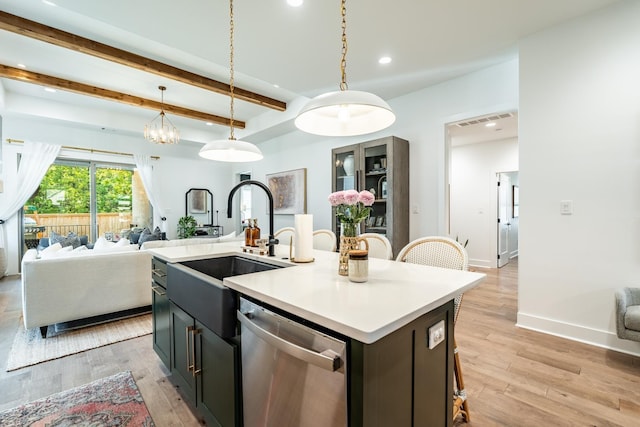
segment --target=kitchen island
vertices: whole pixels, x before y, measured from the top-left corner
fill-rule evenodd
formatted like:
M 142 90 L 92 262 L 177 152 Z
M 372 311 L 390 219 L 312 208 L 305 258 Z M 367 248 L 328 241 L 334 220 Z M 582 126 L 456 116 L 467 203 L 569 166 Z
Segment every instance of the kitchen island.
M 189 246 L 180 246 L 151 250 L 155 260 L 169 264 L 233 254 L 285 267 L 262 272 L 223 278 L 224 286 L 289 318 L 303 320 L 347 341 L 345 396 L 347 402 L 348 426 L 412 426 L 451 425 L 452 404 L 453 330 L 453 298 L 479 284 L 485 274 L 457 271 L 377 259 L 369 259 L 369 281 L 356 284 L 337 274 L 338 253 L 314 251 L 315 262 L 305 264 L 295 264 L 288 261 L 288 246 L 277 246 L 275 258 L 242 253 L 238 242 Z M 430 328 L 442 328 L 437 342 L 429 342 Z M 239 353 L 239 340 L 227 337 L 226 341 Z M 207 282 L 206 275 L 194 271 L 193 275 Z M 234 425 L 243 425 L 237 410 Z M 230 381 L 237 381 L 241 374 L 239 368 Z

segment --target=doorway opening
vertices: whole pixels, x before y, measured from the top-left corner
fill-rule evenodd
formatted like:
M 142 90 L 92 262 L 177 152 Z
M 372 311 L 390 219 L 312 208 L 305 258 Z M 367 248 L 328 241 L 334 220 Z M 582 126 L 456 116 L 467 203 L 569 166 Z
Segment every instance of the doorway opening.
M 509 177 L 517 184 L 518 158 L 519 153 L 518 144 L 517 112 L 503 112 L 478 116 L 446 124 L 445 173 L 446 184 L 445 213 L 446 229 L 450 236 L 464 242 L 468 240 L 467 250 L 470 266 L 493 268 L 498 266 L 499 227 L 498 222 L 499 215 L 498 194 L 496 190 L 496 175 L 504 171 L 517 174 Z M 512 205 L 509 209 L 505 208 L 503 224 L 507 224 L 513 211 Z M 513 191 L 511 182 L 509 186 L 511 199 L 513 199 Z M 517 254 L 517 249 L 510 248 L 510 255 Z M 517 236 L 511 239 L 512 243 L 517 242 Z
M 236 207 L 239 213 L 237 217 L 235 225 L 238 235 L 242 234 L 248 225 L 248 221 L 252 216 L 252 189 L 250 185 L 245 185 L 238 190 L 237 204 Z M 241 182 L 246 181 L 251 179 L 251 172 L 243 172 L 238 174 L 238 181 Z

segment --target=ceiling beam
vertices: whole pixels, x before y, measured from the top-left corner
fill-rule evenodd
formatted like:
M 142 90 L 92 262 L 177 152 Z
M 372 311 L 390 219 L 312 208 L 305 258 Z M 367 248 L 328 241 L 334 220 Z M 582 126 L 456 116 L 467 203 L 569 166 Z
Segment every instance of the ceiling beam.
M 224 95 L 230 96 L 230 85 L 204 76 L 200 75 L 129 52 L 48 26 L 14 15 L 0 11 L 0 29 L 12 32 L 79 52 L 157 75 Z M 286 103 L 252 92 L 234 86 L 234 97 L 238 99 L 280 111 L 286 111 Z
M 153 110 L 160 111 L 163 107 L 165 112 L 193 119 L 210 122 L 221 125 L 230 126 L 230 119 L 216 115 L 167 104 L 163 104 L 160 102 L 118 92 L 43 74 L 7 66 L 0 64 L 0 77 L 3 77 L 15 80 L 54 88 L 80 94 L 117 102 L 137 107 L 147 108 Z M 245 122 L 234 119 L 233 124 L 235 128 L 245 129 Z

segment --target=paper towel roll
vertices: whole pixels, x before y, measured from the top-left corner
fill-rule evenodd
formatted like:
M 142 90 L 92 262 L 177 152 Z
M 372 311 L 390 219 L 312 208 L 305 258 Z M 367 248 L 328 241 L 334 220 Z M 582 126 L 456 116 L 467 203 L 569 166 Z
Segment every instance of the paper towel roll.
M 309 214 L 295 214 L 295 221 L 294 254 L 294 260 L 297 262 L 308 262 L 313 260 L 313 215 Z

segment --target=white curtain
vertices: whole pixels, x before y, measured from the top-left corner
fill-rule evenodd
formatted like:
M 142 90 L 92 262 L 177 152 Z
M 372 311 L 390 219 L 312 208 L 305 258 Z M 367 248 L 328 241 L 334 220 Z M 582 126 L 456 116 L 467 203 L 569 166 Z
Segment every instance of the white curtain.
M 24 205 L 37 189 L 50 166 L 56 158 L 62 146 L 58 145 L 26 141 L 24 145 L 21 159 L 19 164 L 17 176 L 17 185 L 14 192 L 6 194 L 7 200 L 0 208 L 0 278 L 6 274 L 7 267 L 6 234 L 5 222 L 16 214 Z
M 159 217 L 162 222 L 161 223 L 160 228 L 162 232 L 166 232 L 165 225 L 166 218 L 164 213 L 158 202 L 157 194 L 154 195 L 152 183 L 153 171 L 151 161 L 151 157 L 147 155 L 134 154 L 134 159 L 148 198 L 153 208 L 154 215 L 154 219 Z

